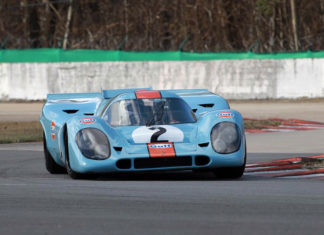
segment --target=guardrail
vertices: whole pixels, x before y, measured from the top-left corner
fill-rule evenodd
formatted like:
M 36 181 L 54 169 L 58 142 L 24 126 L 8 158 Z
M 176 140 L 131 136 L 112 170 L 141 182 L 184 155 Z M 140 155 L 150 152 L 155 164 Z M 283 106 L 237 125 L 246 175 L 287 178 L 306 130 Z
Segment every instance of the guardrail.
M 226 98 L 235 99 L 267 99 L 309 97 L 324 97 L 324 52 L 315 52 L 272 54 L 238 53 L 201 53 L 169 52 L 138 52 L 82 50 L 66 51 L 58 49 L 41 49 L 37 50 L 0 50 L 0 100 L 8 100 L 15 99 L 32 100 L 45 99 L 48 93 L 75 92 L 97 92 L 103 89 L 142 87 L 151 87 L 159 89 L 206 88 Z

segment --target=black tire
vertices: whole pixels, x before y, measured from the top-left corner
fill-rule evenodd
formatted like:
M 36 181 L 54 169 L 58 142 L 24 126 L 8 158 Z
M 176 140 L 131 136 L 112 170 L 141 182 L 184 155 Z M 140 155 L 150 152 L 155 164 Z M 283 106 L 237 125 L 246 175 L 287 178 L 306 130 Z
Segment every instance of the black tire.
M 68 159 L 67 157 L 65 162 L 66 168 L 66 170 L 69 176 L 73 179 L 81 179 L 82 177 L 82 175 L 76 172 L 71 169 L 70 164 Z
M 245 151 L 244 162 L 242 166 L 236 167 L 219 168 L 215 170 L 214 169 L 214 173 L 217 178 L 228 179 L 238 179 L 242 177 L 245 169 L 246 163 L 247 154 L 246 149 L 246 144 L 245 146 Z
M 243 174 L 245 169 L 245 165 L 238 167 L 220 168 L 214 171 L 214 173 L 217 178 L 228 179 L 237 179 L 241 178 Z
M 53 158 L 49 152 L 47 148 L 46 137 L 45 139 L 45 135 L 43 132 L 43 145 L 44 149 L 45 165 L 48 172 L 52 174 L 61 174 L 66 173 L 66 172 L 65 168 L 59 165 L 55 162 Z
M 65 126 L 64 136 L 64 140 L 65 156 L 65 165 L 66 171 L 71 178 L 74 179 L 79 179 L 83 178 L 83 174 L 78 173 L 72 170 L 71 165 L 70 167 L 69 157 L 68 142 L 68 138 L 67 129 Z

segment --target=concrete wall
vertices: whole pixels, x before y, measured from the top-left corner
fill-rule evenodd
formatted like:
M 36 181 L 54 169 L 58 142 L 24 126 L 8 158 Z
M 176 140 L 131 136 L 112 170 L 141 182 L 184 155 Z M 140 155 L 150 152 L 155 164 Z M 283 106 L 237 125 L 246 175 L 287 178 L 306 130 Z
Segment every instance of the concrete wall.
M 202 61 L 174 61 L 152 62 L 118 62 L 66 63 L 0 63 L 0 100 L 20 99 L 29 100 L 45 99 L 48 93 L 75 92 L 97 92 L 103 89 L 142 87 L 152 87 L 156 89 L 191 88 L 206 88 L 226 98 L 237 99 L 289 98 L 308 97 L 324 97 L 324 59 L 297 59 L 275 60 L 224 60 Z

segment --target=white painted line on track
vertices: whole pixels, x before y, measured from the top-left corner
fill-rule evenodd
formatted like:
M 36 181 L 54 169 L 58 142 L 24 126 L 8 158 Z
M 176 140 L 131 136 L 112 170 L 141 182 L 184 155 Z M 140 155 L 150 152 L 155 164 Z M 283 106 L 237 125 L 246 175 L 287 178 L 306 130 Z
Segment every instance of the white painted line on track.
M 283 178 L 288 179 L 292 178 L 290 179 L 303 178 L 310 178 L 323 177 L 324 175 L 323 173 L 319 174 L 311 174 L 307 175 L 291 176 L 281 176 L 276 178 Z
M 0 148 L 0 151 L 35 151 L 40 152 L 44 150 L 36 149 L 22 149 L 8 148 Z
M 244 172 L 244 175 L 260 175 L 265 176 L 269 174 L 269 176 L 271 176 L 270 174 L 276 173 L 280 174 L 278 173 L 286 173 L 299 172 L 303 172 L 306 170 L 304 169 L 294 169 L 292 170 L 285 170 L 269 171 L 263 171 L 259 172 L 261 171 L 255 172 Z

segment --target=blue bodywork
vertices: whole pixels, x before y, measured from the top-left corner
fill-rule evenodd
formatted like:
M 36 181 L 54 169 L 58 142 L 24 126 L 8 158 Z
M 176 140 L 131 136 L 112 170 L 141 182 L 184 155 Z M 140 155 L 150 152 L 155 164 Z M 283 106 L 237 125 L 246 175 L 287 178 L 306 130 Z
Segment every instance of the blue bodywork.
M 243 120 L 241 114 L 235 110 L 231 110 L 226 100 L 204 89 L 168 90 L 160 90 L 162 97 L 179 97 L 187 103 L 193 111 L 197 119 L 195 123 L 174 124 L 170 125 L 182 131 L 184 137 L 182 142 L 174 142 L 175 158 L 187 157 L 192 162 L 182 165 L 181 163 L 150 167 L 136 167 L 134 163 L 136 159 L 150 159 L 147 143 L 135 143 L 132 139 L 132 133 L 141 126 L 111 126 L 102 118 L 102 114 L 115 102 L 124 99 L 136 99 L 135 91 L 142 89 L 120 89 L 116 90 L 105 90 L 100 93 L 51 94 L 47 95 L 47 101 L 43 108 L 40 120 L 44 131 L 44 139 L 48 151 L 56 164 L 65 167 L 66 162 L 67 148 L 70 166 L 76 173 L 102 173 L 128 171 L 146 171 L 167 170 L 198 169 L 211 170 L 226 167 L 239 167 L 245 164 L 246 147 Z M 107 135 L 110 146 L 110 157 L 103 160 L 93 160 L 83 156 L 76 142 L 76 135 L 83 128 L 97 128 Z M 221 122 L 231 122 L 237 125 L 240 136 L 240 148 L 233 153 L 221 154 L 214 151 L 211 141 L 211 133 L 214 126 Z M 126 158 L 130 165 L 119 167 L 117 162 Z M 83 123 L 79 120 L 91 120 Z M 219 115 L 224 113 L 228 115 Z M 149 90 L 151 88 L 143 88 Z

